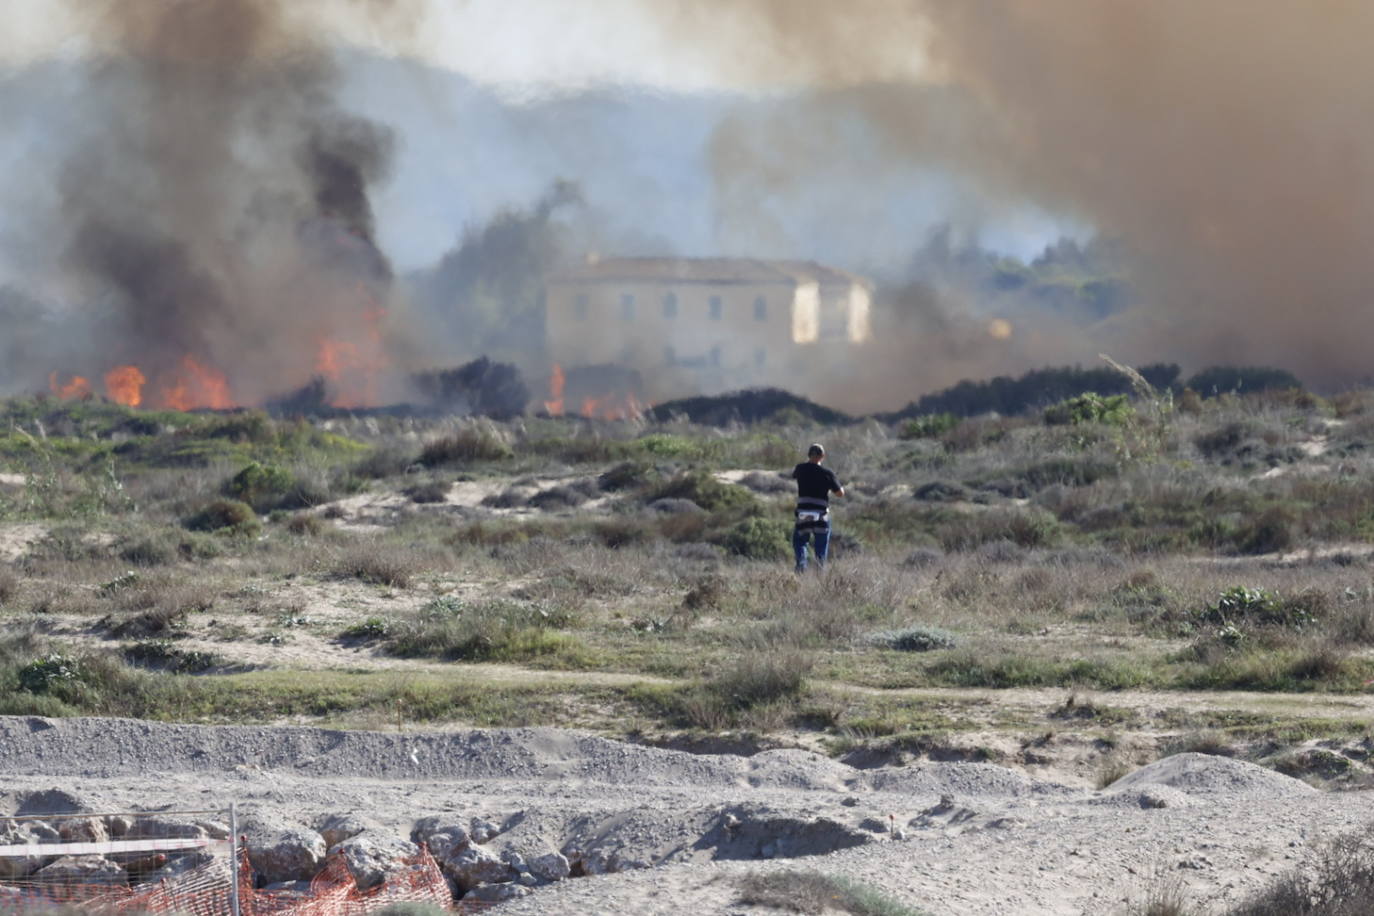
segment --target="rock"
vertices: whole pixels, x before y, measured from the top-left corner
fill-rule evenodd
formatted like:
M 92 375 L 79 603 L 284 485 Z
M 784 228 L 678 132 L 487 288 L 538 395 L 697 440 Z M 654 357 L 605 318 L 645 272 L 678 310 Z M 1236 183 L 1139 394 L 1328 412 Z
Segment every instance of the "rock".
M 108 815 L 105 819 L 109 835 L 114 838 L 122 837 L 131 831 L 136 821 L 134 816 L 126 814 Z
M 442 861 L 441 866 L 445 874 L 451 878 L 460 890 L 467 891 L 481 884 L 495 883 L 512 880 L 515 876 L 510 866 L 481 846 L 469 843 L 452 853 Z
M 405 868 L 404 860 L 415 855 L 417 851 L 415 844 L 393 837 L 364 833 L 349 838 L 329 849 L 330 854 L 337 853 L 341 854 L 360 889 L 367 889 L 380 884 L 392 873 Z
M 519 875 L 531 875 L 537 883 L 548 883 L 568 877 L 572 868 L 567 858 L 540 835 L 519 836 L 517 832 L 515 841 L 506 843 L 501 850 L 500 857 Z
M 206 828 L 196 823 L 154 815 L 152 816 L 145 815 L 137 818 L 123 836 L 130 838 L 182 838 L 201 839 L 211 836 Z
M 0 845 L 12 845 L 60 842 L 61 838 L 56 829 L 41 821 L 11 822 L 0 831 Z M 12 880 L 25 877 L 53 862 L 57 856 L 41 856 L 9 857 L 0 857 L 0 879 Z
M 878 818 L 872 817 L 866 817 L 858 825 L 860 829 L 869 831 L 875 833 L 887 833 L 890 829 L 889 823 Z
M 528 865 L 529 872 L 541 881 L 552 882 L 561 880 L 568 877 L 571 872 L 571 865 L 567 857 L 555 850 L 540 856 L 535 857 L 529 860 Z
M 516 883 L 485 884 L 473 888 L 463 896 L 462 901 L 488 902 L 493 903 L 515 899 L 527 896 L 534 892 L 530 888 Z
M 279 822 L 257 819 L 248 819 L 243 828 L 246 835 L 250 862 L 267 883 L 312 879 L 323 867 L 327 848 L 322 835 L 312 830 Z
M 1150 785 L 1140 790 L 1138 797 L 1140 808 L 1155 809 L 1186 807 L 1192 803 L 1192 799 L 1186 793 L 1172 787 L 1163 785 Z
M 58 814 L 79 814 L 91 811 L 90 807 L 79 797 L 58 788 L 29 792 L 21 796 L 22 800 L 14 812 L 19 816 L 38 816 Z
M 852 796 L 847 796 L 841 801 L 840 805 L 847 807 L 857 807 L 861 800 L 856 796 Z
M 485 843 L 501 833 L 501 828 L 489 820 L 479 817 L 471 819 L 468 830 L 472 842 L 479 843 Z
M 230 836 L 230 829 L 228 824 L 217 821 L 196 821 L 193 825 L 204 831 L 210 837 L 219 840 L 227 840 Z
M 53 822 L 63 842 L 106 842 L 109 838 L 109 831 L 104 819 L 97 817 L 83 817 L 81 818 L 64 818 Z
M 121 866 L 99 855 L 64 856 L 33 873 L 34 880 L 56 883 L 102 884 L 113 885 L 128 884 L 128 875 Z
M 348 839 L 359 835 L 374 825 L 355 814 L 329 814 L 314 826 L 324 839 L 327 847 L 333 847 Z
M 470 843 L 470 838 L 464 828 L 455 825 L 453 828 L 433 834 L 428 838 L 427 845 L 431 855 L 438 861 L 442 861 Z

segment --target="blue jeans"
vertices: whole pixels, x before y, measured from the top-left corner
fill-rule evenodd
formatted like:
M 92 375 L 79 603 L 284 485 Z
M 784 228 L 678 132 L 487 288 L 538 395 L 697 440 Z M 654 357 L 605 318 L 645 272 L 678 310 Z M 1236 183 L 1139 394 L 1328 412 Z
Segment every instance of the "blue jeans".
M 822 569 L 825 565 L 831 532 L 828 525 L 823 527 L 811 528 L 794 528 L 793 543 L 797 572 L 804 572 L 808 566 L 807 547 L 812 535 L 814 534 L 814 547 L 817 564 Z

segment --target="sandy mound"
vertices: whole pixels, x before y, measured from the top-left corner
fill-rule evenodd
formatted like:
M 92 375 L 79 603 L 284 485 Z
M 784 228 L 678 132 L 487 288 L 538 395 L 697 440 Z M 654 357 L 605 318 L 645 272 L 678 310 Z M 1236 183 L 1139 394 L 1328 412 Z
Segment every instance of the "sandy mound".
M 1247 762 L 1197 753 L 1183 753 L 1154 762 L 1120 779 L 1108 788 L 1113 792 L 1138 790 L 1157 785 L 1176 789 L 1190 796 L 1202 796 L 1215 800 L 1231 797 L 1250 797 L 1285 798 L 1316 794 L 1317 790 L 1301 781 Z

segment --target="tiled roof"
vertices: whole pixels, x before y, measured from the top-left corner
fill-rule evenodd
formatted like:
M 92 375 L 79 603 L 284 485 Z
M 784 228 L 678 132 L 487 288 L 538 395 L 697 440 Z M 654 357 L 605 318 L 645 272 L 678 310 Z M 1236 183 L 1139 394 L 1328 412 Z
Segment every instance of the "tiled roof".
M 557 273 L 548 278 L 554 282 L 590 282 L 623 281 L 678 283 L 793 283 L 818 282 L 824 285 L 857 283 L 867 286 L 869 281 L 847 272 L 808 261 L 769 260 L 736 258 L 602 258 Z

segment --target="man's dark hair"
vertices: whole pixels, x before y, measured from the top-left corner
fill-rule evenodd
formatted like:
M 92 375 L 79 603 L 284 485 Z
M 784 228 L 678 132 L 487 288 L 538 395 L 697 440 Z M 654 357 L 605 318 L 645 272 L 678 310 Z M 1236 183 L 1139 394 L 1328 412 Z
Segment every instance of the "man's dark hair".
M 824 448 L 819 444 L 811 444 L 808 449 L 808 457 L 821 456 L 825 454 Z

